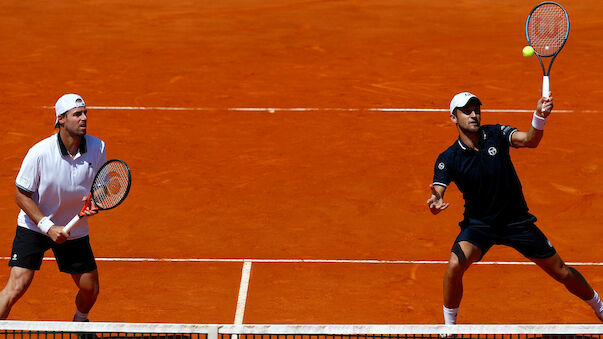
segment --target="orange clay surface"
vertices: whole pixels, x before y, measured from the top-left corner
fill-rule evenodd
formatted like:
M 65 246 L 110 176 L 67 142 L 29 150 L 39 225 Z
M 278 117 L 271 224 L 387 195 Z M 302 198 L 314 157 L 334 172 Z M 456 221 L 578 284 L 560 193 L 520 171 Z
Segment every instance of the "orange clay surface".
M 525 18 L 534 4 L 523 0 L 479 1 L 415 0 L 327 1 L 245 0 L 56 1 L 4 2 L 1 10 L 0 109 L 5 119 L 0 128 L 0 193 L 1 257 L 9 257 L 18 209 L 14 202 L 14 180 L 27 149 L 53 131 L 53 104 L 62 93 L 78 92 L 89 105 L 89 133 L 107 141 L 109 158 L 124 158 L 132 168 L 134 181 L 129 198 L 117 209 L 99 214 L 92 220 L 91 240 L 97 258 L 183 258 L 447 260 L 463 211 L 462 197 L 453 185 L 446 194 L 450 209 L 435 217 L 426 208 L 435 157 L 455 140 L 457 131 L 445 112 L 384 113 L 367 108 L 413 108 L 446 109 L 453 94 L 467 89 L 477 94 L 484 104 L 483 123 L 505 123 L 526 130 L 532 118 L 529 112 L 490 113 L 488 109 L 533 110 L 540 94 L 541 73 L 537 58 L 522 58 Z M 602 100 L 600 51 L 603 47 L 603 9 L 598 0 L 564 0 L 572 21 L 570 40 L 554 65 L 551 80 L 556 109 L 573 112 L 552 114 L 539 149 L 511 151 L 531 211 L 540 218 L 538 224 L 567 262 L 601 263 L 603 196 Z M 252 265 L 244 323 L 441 323 L 443 264 L 256 263 Z M 205 323 L 233 323 L 243 263 L 239 262 L 129 262 L 99 261 L 102 292 L 90 316 L 93 321 Z M 597 323 L 591 309 L 533 265 L 475 265 L 465 275 L 465 294 L 459 318 L 460 323 Z M 9 319 L 38 320 L 71 320 L 76 289 L 69 276 L 59 273 L 54 261 L 45 261 L 26 295 L 15 306 Z M 603 265 L 576 266 L 596 289 L 603 292 Z M 518 253 L 495 246 L 484 261 L 526 261 Z M 313 111 L 244 112 L 227 109 L 248 107 L 321 108 Z M 201 110 L 134 110 L 93 108 L 112 106 L 205 108 Z M 9 268 L 0 269 L 0 285 L 7 280 Z

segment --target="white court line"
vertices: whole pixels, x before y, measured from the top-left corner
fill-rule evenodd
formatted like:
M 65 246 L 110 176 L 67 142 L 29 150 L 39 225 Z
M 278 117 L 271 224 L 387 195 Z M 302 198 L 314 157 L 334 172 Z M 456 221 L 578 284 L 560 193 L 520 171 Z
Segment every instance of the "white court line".
M 387 260 L 365 259 L 278 259 L 224 258 L 120 258 L 102 257 L 96 259 L 97 261 L 108 262 L 162 262 L 185 263 L 193 263 L 197 262 L 208 263 L 222 263 L 226 262 L 235 263 L 280 263 L 284 264 L 291 263 L 307 263 L 330 264 L 447 264 L 447 260 Z M 527 261 L 481 261 L 473 264 L 482 265 L 534 265 L 534 263 Z M 603 262 L 566 262 L 566 264 L 574 266 L 603 266 Z M 55 261 L 54 257 L 45 257 L 44 261 Z M 9 260 L 11 257 L 0 257 L 0 260 Z
M 247 260 L 245 260 L 243 265 L 239 292 L 234 322 L 235 325 L 239 325 L 243 323 L 245 309 L 250 278 L 252 262 Z
M 370 112 L 395 113 L 439 112 L 448 112 L 449 109 L 412 108 L 322 108 L 300 107 L 289 108 L 275 107 L 233 107 L 227 108 L 191 107 L 175 107 L 153 106 L 86 106 L 90 109 L 103 110 L 147 110 L 170 111 L 218 111 L 275 113 L 278 112 L 323 112 L 332 111 L 355 112 L 369 111 Z M 483 109 L 482 112 L 511 113 L 530 113 L 534 111 L 533 109 Z M 573 113 L 573 110 L 555 110 L 554 113 Z M 594 113 L 599 113 L 596 110 L 585 111 L 583 112 Z M 42 106 L 47 109 L 55 108 L 50 106 Z

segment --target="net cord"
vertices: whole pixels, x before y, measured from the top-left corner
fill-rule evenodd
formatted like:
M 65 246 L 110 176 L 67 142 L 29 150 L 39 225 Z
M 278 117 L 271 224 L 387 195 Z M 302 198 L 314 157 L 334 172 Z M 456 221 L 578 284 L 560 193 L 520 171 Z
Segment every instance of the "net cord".
M 271 325 L 265 324 L 243 325 L 217 324 L 179 324 L 157 323 L 130 323 L 96 322 L 83 323 L 75 322 L 22 321 L 0 320 L 0 330 L 77 332 L 144 333 L 196 333 L 207 334 L 209 339 L 217 339 L 219 334 L 238 334 L 291 335 L 296 334 L 319 335 L 346 335 L 431 334 L 451 333 L 458 334 L 577 334 L 585 335 L 594 334 L 603 334 L 603 324 L 537 324 L 483 325 L 476 324 L 470 325 L 416 325 L 412 324 L 404 325 Z

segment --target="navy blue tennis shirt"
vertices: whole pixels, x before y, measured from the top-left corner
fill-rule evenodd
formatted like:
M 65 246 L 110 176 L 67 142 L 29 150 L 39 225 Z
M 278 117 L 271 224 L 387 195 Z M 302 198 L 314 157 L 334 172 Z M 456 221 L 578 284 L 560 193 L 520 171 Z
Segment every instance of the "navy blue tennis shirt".
M 497 124 L 481 126 L 478 132 L 480 136 L 479 146 L 477 151 L 467 146 L 459 139 L 451 146 L 438 156 L 434 169 L 433 184 L 446 187 L 453 181 L 462 193 L 465 203 L 464 220 L 459 223 L 460 226 L 485 224 L 497 227 L 518 225 L 536 221 L 535 217 L 528 212 L 528 208 L 522 190 L 522 186 L 511 160 L 509 151 L 512 144 L 511 139 L 512 135 L 518 129 Z

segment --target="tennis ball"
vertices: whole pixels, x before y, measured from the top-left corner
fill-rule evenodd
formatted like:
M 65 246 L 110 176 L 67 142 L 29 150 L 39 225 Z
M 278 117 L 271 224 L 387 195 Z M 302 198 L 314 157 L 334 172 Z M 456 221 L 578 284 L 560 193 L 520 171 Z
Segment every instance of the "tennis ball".
M 522 51 L 523 56 L 527 58 L 527 57 L 531 57 L 533 56 L 535 52 L 533 48 L 534 47 L 529 46 L 525 46 Z

